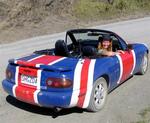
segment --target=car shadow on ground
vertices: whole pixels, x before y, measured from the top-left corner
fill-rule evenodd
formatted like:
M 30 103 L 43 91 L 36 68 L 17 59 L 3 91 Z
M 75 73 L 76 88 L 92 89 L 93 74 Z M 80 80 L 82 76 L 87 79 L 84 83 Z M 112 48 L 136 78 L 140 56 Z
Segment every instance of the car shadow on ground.
M 10 104 L 16 107 L 29 112 L 41 115 L 50 116 L 53 118 L 57 118 L 57 117 L 69 114 L 76 113 L 80 113 L 87 112 L 86 110 L 78 108 L 75 108 L 63 109 L 59 111 L 58 112 L 51 108 L 47 108 L 41 107 L 36 106 L 22 102 L 9 95 L 9 96 L 6 97 L 6 101 Z

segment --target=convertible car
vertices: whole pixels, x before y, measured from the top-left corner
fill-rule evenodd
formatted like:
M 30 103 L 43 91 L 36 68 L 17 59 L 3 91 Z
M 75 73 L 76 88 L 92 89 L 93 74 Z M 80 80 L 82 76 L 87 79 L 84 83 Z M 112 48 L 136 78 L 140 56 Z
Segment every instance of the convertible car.
M 129 78 L 135 74 L 143 74 L 147 71 L 148 65 L 148 55 L 149 51 L 146 45 L 138 43 L 130 44 L 126 43 L 122 38 L 115 33 L 110 31 L 105 30 L 93 29 L 74 29 L 66 32 L 66 36 L 65 40 L 59 40 L 55 42 L 55 47 L 51 49 L 47 49 L 36 51 L 30 55 L 21 58 L 15 59 L 10 59 L 6 71 L 6 79 L 2 83 L 3 88 L 8 94 L 21 101 L 39 106 L 40 106 L 58 109 L 65 108 L 78 107 L 87 109 L 89 111 L 95 112 L 101 110 L 104 106 L 108 93 L 124 82 Z M 115 53 L 118 50 L 123 50 L 124 52 L 110 57 L 106 56 L 102 56 L 98 55 L 97 51 L 98 43 L 103 40 L 103 37 L 105 34 L 110 35 L 112 42 L 112 49 Z

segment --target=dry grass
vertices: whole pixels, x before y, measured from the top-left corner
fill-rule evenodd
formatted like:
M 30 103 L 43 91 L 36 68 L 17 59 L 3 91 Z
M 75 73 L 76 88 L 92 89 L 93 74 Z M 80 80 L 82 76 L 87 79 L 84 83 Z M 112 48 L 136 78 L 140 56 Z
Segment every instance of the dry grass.
M 123 16 L 127 16 L 141 13 L 145 14 L 149 12 L 150 10 L 150 4 L 149 0 L 114 0 L 114 2 L 113 4 L 109 4 L 106 2 L 101 2 L 97 0 L 80 0 L 75 4 L 74 9 L 75 16 L 83 20 L 89 20 L 87 19 L 93 20 L 110 19 Z

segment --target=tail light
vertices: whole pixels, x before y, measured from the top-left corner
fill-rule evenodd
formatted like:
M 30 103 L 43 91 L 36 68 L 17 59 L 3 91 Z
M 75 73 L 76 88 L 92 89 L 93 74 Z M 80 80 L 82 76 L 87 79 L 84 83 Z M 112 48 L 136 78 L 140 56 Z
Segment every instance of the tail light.
M 67 88 L 72 86 L 72 81 L 68 79 L 64 78 L 48 78 L 46 81 L 46 83 L 48 87 L 61 88 Z
M 9 79 L 9 81 L 12 77 L 12 73 L 8 68 L 6 71 L 6 79 Z

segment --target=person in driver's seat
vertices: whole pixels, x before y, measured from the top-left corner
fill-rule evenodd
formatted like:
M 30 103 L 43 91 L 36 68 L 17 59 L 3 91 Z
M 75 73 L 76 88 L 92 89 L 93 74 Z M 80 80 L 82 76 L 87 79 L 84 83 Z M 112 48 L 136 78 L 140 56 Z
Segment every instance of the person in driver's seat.
M 106 34 L 107 35 L 103 35 L 103 40 L 101 41 L 99 41 L 98 48 L 98 55 L 107 56 L 113 56 L 119 53 L 117 52 L 113 52 L 112 49 L 112 41 L 110 35 Z

